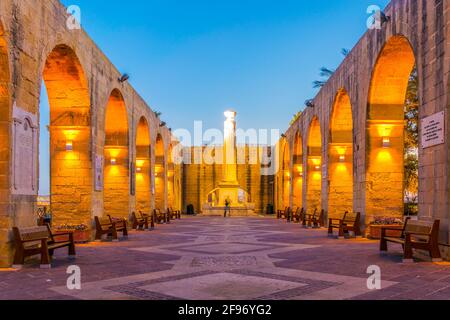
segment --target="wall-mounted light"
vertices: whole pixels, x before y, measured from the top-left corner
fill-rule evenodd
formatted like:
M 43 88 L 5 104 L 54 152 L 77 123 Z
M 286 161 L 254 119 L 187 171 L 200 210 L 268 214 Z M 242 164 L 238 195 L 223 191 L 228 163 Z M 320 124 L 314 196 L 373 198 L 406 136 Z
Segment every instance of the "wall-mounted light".
M 386 136 L 382 138 L 382 142 L 383 148 L 389 148 L 391 146 L 391 142 L 390 137 Z
M 137 173 L 141 173 L 143 170 L 144 165 L 145 161 L 146 160 L 141 159 L 137 159 L 136 162 L 136 171 Z
M 117 159 L 115 158 L 111 158 L 110 162 L 112 166 L 113 165 L 116 165 L 117 163 Z
M 66 143 L 66 147 L 65 145 L 66 151 L 70 152 L 73 151 L 73 141 L 71 140 L 67 140 Z
M 345 162 L 346 158 L 345 155 L 341 155 L 339 156 L 339 160 L 341 163 Z
M 322 161 L 321 157 L 310 157 L 310 160 L 312 164 L 312 167 L 315 169 L 313 170 L 320 171 L 321 169 Z
M 297 165 L 297 170 L 299 177 L 303 177 L 303 167 L 304 166 L 300 165 L 298 167 Z

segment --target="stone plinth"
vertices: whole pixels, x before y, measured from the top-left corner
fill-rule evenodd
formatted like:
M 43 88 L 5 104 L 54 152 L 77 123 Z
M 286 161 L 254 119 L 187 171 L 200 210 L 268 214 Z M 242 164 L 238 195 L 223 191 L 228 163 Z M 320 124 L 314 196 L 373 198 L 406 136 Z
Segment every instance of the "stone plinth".
M 226 215 L 228 216 L 228 215 L 232 217 L 255 217 L 259 215 L 255 212 L 255 205 L 253 204 L 247 204 L 243 206 L 239 206 L 231 207 L 231 213 Z M 220 206 L 214 207 L 208 204 L 205 204 L 202 209 L 202 215 L 207 216 L 224 216 L 225 208 L 224 206 Z

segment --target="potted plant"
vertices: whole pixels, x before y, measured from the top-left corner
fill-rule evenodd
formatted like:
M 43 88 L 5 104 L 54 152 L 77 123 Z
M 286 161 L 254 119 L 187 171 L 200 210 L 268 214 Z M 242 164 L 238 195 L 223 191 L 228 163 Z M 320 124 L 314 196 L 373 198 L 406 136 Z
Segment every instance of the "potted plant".
M 89 229 L 86 225 L 82 224 L 76 225 L 65 224 L 63 225 L 57 226 L 55 229 L 56 233 L 61 232 L 72 232 L 73 234 L 74 239 L 75 243 L 86 243 L 90 241 L 91 233 Z
M 381 228 L 386 227 L 397 229 L 392 231 L 391 230 L 387 231 L 389 236 L 397 237 L 401 236 L 401 231 L 402 233 L 404 223 L 402 219 L 391 217 L 375 217 L 373 221 L 369 224 L 369 239 L 381 239 Z

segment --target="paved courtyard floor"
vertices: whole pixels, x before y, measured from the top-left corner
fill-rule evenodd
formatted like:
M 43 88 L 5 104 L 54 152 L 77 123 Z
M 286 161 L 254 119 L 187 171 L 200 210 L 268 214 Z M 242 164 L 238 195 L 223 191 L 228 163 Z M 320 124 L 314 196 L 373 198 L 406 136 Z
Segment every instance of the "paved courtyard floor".
M 29 264 L 20 271 L 0 270 L 0 299 L 121 299 L 182 300 L 201 299 L 259 300 L 348 299 L 450 299 L 450 264 L 425 262 L 410 264 L 402 264 L 401 247 L 391 246 L 389 256 L 379 256 L 378 242 L 361 239 L 339 240 L 327 237 L 326 229 L 315 230 L 303 229 L 299 224 L 290 224 L 270 218 L 227 218 L 185 217 L 181 220 L 159 226 L 153 231 L 132 231 L 128 240 L 123 240 L 118 243 L 104 242 L 77 246 L 77 258 L 74 262 L 65 257 L 66 251 L 58 251 L 51 270 L 40 270 L 38 264 Z M 67 268 L 73 264 L 79 265 L 82 273 L 82 289 L 71 291 L 66 288 Z M 380 266 L 382 273 L 382 289 L 373 291 L 367 289 L 367 268 L 372 265 Z

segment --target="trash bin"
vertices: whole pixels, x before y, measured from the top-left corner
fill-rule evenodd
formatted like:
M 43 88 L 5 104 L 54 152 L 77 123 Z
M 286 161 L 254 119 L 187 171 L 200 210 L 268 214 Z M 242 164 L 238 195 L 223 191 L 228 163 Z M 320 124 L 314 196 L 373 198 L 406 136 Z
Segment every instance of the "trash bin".
M 194 206 L 191 204 L 187 206 L 187 215 L 195 215 Z

